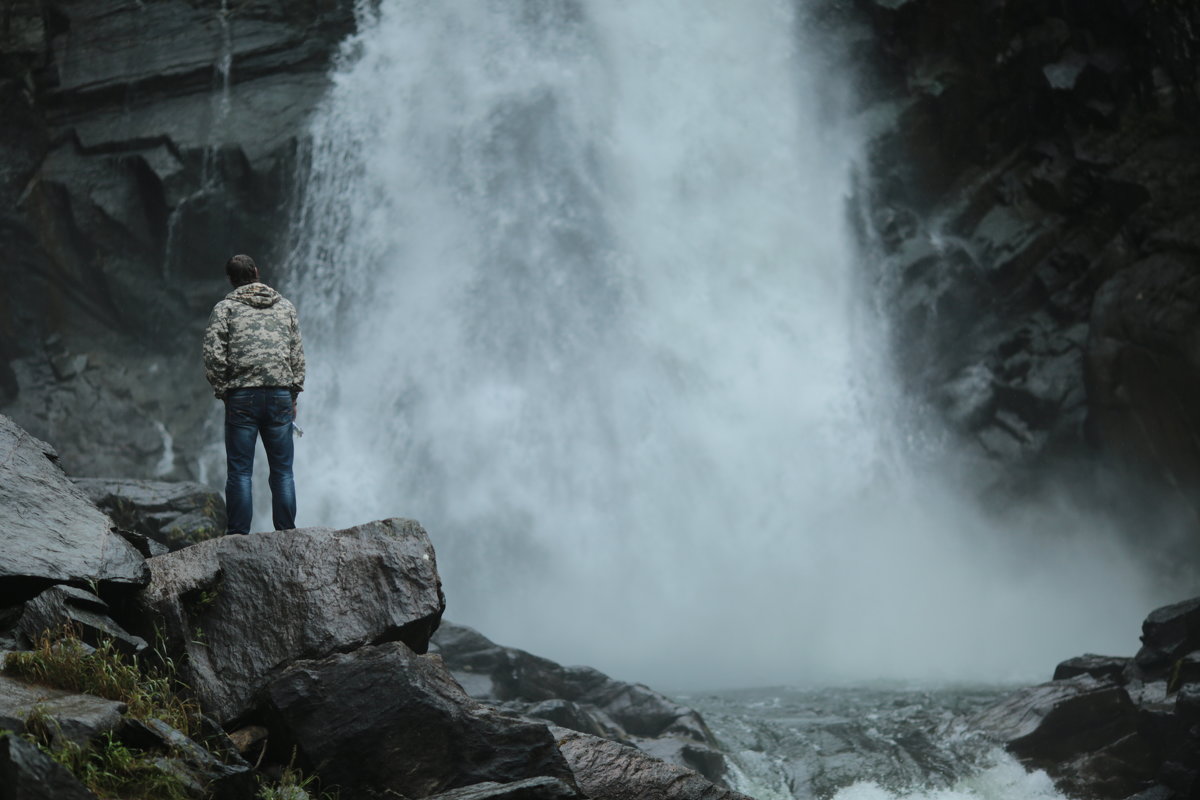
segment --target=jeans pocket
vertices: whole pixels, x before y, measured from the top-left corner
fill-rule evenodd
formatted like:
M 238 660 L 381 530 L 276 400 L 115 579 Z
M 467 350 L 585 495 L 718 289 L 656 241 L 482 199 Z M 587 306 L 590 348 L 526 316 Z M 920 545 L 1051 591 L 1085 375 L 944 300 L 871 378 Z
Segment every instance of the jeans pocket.
M 290 392 L 274 393 L 269 397 L 268 406 L 269 417 L 272 423 L 278 425 L 283 425 L 290 424 L 293 420 L 293 413 L 292 398 Z
M 254 399 L 252 395 L 244 394 L 239 394 L 226 398 L 225 404 L 227 418 L 238 419 L 252 419 L 254 415 Z

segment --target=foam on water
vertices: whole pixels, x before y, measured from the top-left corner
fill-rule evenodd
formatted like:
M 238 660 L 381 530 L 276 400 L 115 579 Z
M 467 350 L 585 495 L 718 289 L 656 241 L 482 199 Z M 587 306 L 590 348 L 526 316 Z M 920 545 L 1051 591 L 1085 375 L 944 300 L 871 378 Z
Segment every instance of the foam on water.
M 1066 800 L 1066 796 L 1056 789 L 1045 771 L 1028 771 L 1010 756 L 999 750 L 991 756 L 996 763 L 977 773 L 957 781 L 953 787 L 905 792 L 890 791 L 871 781 L 857 783 L 839 791 L 833 796 L 834 800 Z M 759 800 L 765 800 L 763 795 L 753 794 Z

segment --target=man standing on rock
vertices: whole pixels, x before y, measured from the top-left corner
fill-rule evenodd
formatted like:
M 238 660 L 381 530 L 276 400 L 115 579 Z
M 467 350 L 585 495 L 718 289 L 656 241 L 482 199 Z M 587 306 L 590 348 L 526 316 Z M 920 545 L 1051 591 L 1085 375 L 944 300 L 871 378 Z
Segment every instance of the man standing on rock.
M 293 470 L 293 429 L 298 393 L 304 389 L 305 359 L 295 306 L 261 281 L 255 262 L 247 255 L 234 255 L 226 264 L 226 273 L 234 289 L 214 307 L 204 337 L 203 352 L 207 378 L 217 397 L 225 402 L 225 438 L 227 457 L 226 502 L 229 534 L 249 534 L 252 515 L 252 471 L 257 437 L 261 435 L 270 468 L 273 521 L 275 530 L 295 529 L 296 503 Z

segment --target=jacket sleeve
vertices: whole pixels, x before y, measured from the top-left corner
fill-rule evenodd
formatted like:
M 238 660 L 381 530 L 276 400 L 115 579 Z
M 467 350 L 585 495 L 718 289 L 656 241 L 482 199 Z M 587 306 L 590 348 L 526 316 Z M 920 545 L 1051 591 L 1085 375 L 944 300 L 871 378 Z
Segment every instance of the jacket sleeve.
M 213 310 L 204 334 L 203 347 L 203 355 L 207 380 L 212 386 L 216 397 L 221 399 L 225 396 L 229 362 L 229 333 L 228 318 L 219 303 Z
M 298 321 L 298 317 L 293 307 L 291 318 L 291 336 L 289 360 L 293 376 L 292 392 L 303 392 L 306 373 L 306 364 L 301 333 Z

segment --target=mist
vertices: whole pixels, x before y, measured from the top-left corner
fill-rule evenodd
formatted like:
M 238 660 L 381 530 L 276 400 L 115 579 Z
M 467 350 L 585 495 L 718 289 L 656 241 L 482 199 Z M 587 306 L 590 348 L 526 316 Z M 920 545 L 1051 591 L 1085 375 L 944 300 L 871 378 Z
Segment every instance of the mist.
M 346 46 L 328 100 L 317 116 L 286 286 L 301 311 L 310 366 L 296 461 L 301 523 L 346 526 L 389 515 L 420 519 L 436 546 L 448 601 L 447 616 L 505 644 L 670 689 L 889 679 L 1044 680 L 1057 660 L 1086 651 L 1131 653 L 1129 634 L 1151 608 L 1178 597 L 1144 568 L 1110 523 L 1061 501 L 985 512 L 956 453 L 912 455 L 914 424 L 887 361 L 889 333 L 847 218 L 865 134 L 844 100 L 849 77 L 831 74 L 807 30 L 804 2 L 508 2 L 387 0 Z

